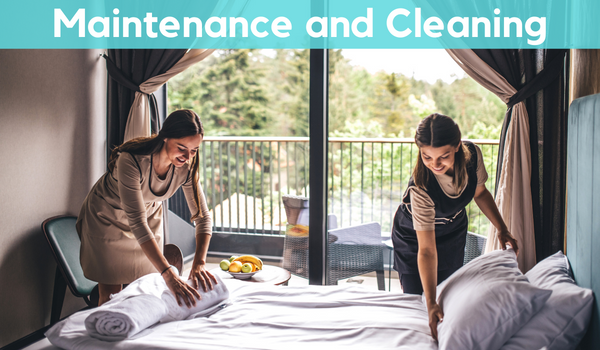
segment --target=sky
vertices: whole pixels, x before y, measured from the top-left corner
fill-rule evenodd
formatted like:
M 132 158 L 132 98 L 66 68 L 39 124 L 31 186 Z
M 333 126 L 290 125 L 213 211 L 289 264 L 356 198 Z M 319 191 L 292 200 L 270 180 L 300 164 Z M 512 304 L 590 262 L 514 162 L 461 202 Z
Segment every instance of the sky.
M 464 77 L 465 73 L 443 49 L 343 49 L 342 53 L 344 57 L 350 60 L 350 64 L 356 66 L 361 66 L 371 73 L 374 73 L 382 70 L 388 73 L 400 73 L 408 77 L 414 76 L 416 80 L 422 80 L 432 83 L 440 79 L 449 84 L 456 79 Z

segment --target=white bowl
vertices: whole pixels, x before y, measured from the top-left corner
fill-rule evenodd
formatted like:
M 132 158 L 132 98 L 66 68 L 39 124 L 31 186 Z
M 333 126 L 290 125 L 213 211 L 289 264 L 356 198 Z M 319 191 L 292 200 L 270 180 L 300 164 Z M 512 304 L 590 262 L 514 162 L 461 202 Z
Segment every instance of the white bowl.
M 235 273 L 227 271 L 230 275 L 237 279 L 248 279 L 250 278 L 257 273 L 261 271 L 259 270 L 256 271 L 247 273 L 240 272 L 236 273 Z

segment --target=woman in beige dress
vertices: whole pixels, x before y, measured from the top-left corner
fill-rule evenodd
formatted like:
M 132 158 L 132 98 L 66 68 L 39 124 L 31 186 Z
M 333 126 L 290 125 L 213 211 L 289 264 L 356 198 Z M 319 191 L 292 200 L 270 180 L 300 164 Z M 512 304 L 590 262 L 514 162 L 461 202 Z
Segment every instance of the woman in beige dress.
M 206 268 L 206 258 L 211 235 L 211 221 L 203 192 L 198 180 L 199 157 L 198 150 L 204 134 L 202 124 L 197 114 L 190 110 L 178 110 L 169 115 L 158 135 L 133 139 L 114 149 L 109 160 L 108 171 L 96 183 L 84 201 L 76 225 L 81 241 L 80 261 L 85 275 L 88 279 L 99 282 L 99 306 L 109 300 L 111 294 L 118 293 L 123 286 L 148 273 L 159 272 L 169 288 L 176 296 L 179 303 L 184 302 L 188 307 L 195 304 L 200 295 L 197 290 L 201 285 L 204 290 L 212 289 L 216 279 Z M 189 278 L 192 282 L 193 288 L 181 279 L 163 255 L 163 210 L 161 202 L 171 197 L 182 186 L 195 225 L 196 241 L 196 250 Z

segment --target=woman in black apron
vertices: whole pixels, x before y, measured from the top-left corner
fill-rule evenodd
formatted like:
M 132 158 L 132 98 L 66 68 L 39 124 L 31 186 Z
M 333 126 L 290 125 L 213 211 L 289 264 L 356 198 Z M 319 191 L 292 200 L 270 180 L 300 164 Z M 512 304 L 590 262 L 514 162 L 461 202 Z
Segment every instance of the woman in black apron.
M 394 267 L 398 272 L 404 293 L 415 294 L 424 293 L 427 305 L 432 336 L 437 340 L 437 323 L 443 319 L 442 311 L 436 300 L 436 286 L 461 267 L 463 263 L 468 223 L 465 207 L 473 199 L 489 220 L 499 231 L 498 238 L 503 248 L 508 244 L 517 252 L 518 248 L 517 243 L 505 224 L 490 193 L 485 186 L 486 173 L 481 160 L 481 152 L 476 145 L 467 141 L 462 142 L 459 127 L 450 117 L 436 113 L 425 118 L 418 125 L 415 137 L 415 141 L 419 149 L 419 154 L 415 168 L 394 219 L 392 238 L 394 246 Z

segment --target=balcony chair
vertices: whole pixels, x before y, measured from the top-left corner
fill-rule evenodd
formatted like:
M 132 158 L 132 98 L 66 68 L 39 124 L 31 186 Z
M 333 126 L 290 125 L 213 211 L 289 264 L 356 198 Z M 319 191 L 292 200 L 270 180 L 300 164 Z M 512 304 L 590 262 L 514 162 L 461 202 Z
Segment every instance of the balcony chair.
M 328 285 L 336 285 L 339 280 L 361 275 L 375 271 L 377 276 L 378 290 L 385 290 L 383 254 L 386 248 L 381 239 L 381 225 L 375 222 L 342 228 L 335 228 L 337 219 L 332 213 L 328 217 L 329 226 L 328 237 Z M 287 232 L 284 240 L 283 267 L 293 274 L 301 277 L 308 278 L 308 234 L 296 236 L 292 235 Z M 308 198 L 285 195 L 283 199 L 289 225 L 303 224 L 307 226 L 308 222 Z
M 483 254 L 486 246 L 487 237 L 477 234 L 469 232 L 467 234 L 463 264 L 464 265 L 479 256 Z
M 42 224 L 42 229 L 57 264 L 54 285 L 50 325 L 55 324 L 60 318 L 67 285 L 74 296 L 83 298 L 89 308 L 97 307 L 99 298 L 98 293 L 97 283 L 89 280 L 84 275 L 80 263 L 80 248 L 81 242 L 76 230 L 75 225 L 77 218 L 73 216 L 57 216 L 45 220 Z M 175 244 L 167 244 L 164 248 L 164 254 L 167 261 L 178 269 L 181 276 L 183 261 L 181 250 Z

